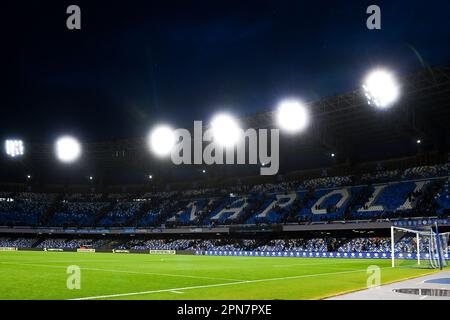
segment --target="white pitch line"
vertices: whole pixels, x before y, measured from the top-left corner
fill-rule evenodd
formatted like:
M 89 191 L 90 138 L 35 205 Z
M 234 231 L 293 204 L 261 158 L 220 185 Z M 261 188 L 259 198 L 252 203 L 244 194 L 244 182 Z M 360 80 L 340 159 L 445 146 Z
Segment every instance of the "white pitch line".
M 331 264 L 329 260 L 328 262 L 314 263 L 309 263 L 303 264 L 299 263 L 295 264 L 274 265 L 272 266 L 275 267 L 281 267 L 300 266 L 306 266 L 325 265 L 341 265 L 359 263 L 364 263 L 371 264 L 367 261 L 350 261 L 340 262 L 338 263 L 334 262 Z
M 86 300 L 105 299 L 110 298 L 130 296 L 148 294 L 169 292 L 178 291 L 182 291 L 198 289 L 207 288 L 227 286 L 253 283 L 274 281 L 295 279 L 316 277 L 332 275 L 344 274 L 362 272 L 367 272 L 364 268 L 363 270 L 356 270 L 336 272 L 326 273 L 313 274 L 297 276 L 284 277 L 263 279 L 249 280 L 235 282 L 214 284 L 206 285 L 194 286 L 178 288 L 165 289 L 136 292 L 95 296 L 78 298 L 70 299 L 71 300 Z
M 184 292 L 176 291 L 174 290 L 170 292 L 178 294 L 184 294 Z
M 246 281 L 241 279 L 221 278 L 201 276 L 188 275 L 172 274 L 158 273 L 150 272 L 146 272 L 128 271 L 124 270 L 104 269 L 84 267 L 79 267 L 83 270 L 96 271 L 116 273 L 136 274 L 143 275 L 152 275 L 172 277 L 188 278 L 201 279 L 215 280 L 234 281 Z M 7 262 L 0 262 L 0 264 L 16 265 L 27 266 L 31 266 L 51 268 L 62 268 L 66 269 L 67 267 L 63 266 L 59 266 L 40 264 L 17 263 Z

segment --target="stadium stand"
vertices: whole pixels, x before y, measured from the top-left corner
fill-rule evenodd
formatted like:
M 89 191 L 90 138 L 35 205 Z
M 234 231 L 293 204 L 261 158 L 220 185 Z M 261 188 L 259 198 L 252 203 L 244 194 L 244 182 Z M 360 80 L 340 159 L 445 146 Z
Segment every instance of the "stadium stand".
M 6 238 L 2 237 L 1 239 L 0 237 L 0 247 L 4 247 L 25 248 L 30 248 L 34 247 L 34 246 L 38 240 L 37 238 L 30 238 L 32 239 L 24 238 Z
M 0 225 L 11 226 L 93 227 L 140 227 L 215 226 L 219 225 L 254 224 L 309 223 L 350 220 L 393 219 L 436 216 L 447 217 L 450 209 L 449 163 L 432 166 L 425 166 L 409 168 L 401 172 L 397 170 L 363 174 L 359 176 L 325 177 L 302 181 L 284 182 L 246 187 L 232 187 L 225 189 L 207 189 L 135 194 L 126 193 L 118 194 L 47 194 L 31 193 L 3 194 L 0 198 Z
M 190 250 L 213 251 L 247 251 L 272 252 L 353 252 L 357 253 L 366 252 L 388 253 L 391 250 L 390 237 L 361 237 L 349 239 L 345 238 L 326 237 L 324 238 L 300 239 L 276 239 L 266 240 L 244 239 L 160 239 L 142 240 L 136 239 L 124 241 L 101 239 L 78 238 L 74 239 L 60 238 L 18 238 L 12 239 L 4 238 L 0 238 L 0 247 L 63 249 L 77 249 L 81 247 L 101 248 L 145 250 Z M 395 245 L 395 252 L 402 253 L 414 253 L 418 250 L 415 237 L 405 237 Z M 420 248 L 421 252 L 428 252 L 429 241 L 425 238 L 420 244 Z
M 408 227 L 425 219 L 428 224 L 437 219 L 447 219 L 450 211 L 450 163 L 431 166 L 420 166 L 399 170 L 383 170 L 355 175 L 324 177 L 275 183 L 181 190 L 180 191 L 103 193 L 60 193 L 0 192 L 0 247 L 34 250 L 75 250 L 81 247 L 87 247 L 99 250 L 132 250 L 136 251 L 169 250 L 192 252 L 290 252 L 339 253 L 387 253 L 391 251 L 389 235 L 385 232 L 350 232 L 341 234 L 334 232 L 315 234 L 307 228 L 307 233 L 281 234 L 242 236 L 204 235 L 200 237 L 195 234 L 195 228 L 213 229 L 221 226 L 249 228 L 254 227 L 259 228 L 292 225 L 307 227 L 324 224 L 332 225 L 388 221 L 393 224 Z M 417 250 L 416 238 L 406 237 L 394 245 L 397 253 L 413 253 Z M 152 230 L 153 234 L 136 237 L 108 235 L 116 229 L 127 230 L 138 235 L 139 229 Z M 158 232 L 166 228 L 176 229 L 187 227 L 194 233 L 189 235 L 175 234 L 158 236 Z M 44 233 L 16 234 L 4 234 L 5 229 L 16 231 L 15 227 L 29 230 L 47 228 Z M 427 251 L 428 242 L 424 240 L 420 244 L 421 251 Z M 60 233 L 52 236 L 53 228 L 60 228 Z
M 18 193 L 16 194 L 10 194 L 0 198 L 0 225 L 22 225 L 35 226 L 39 224 L 40 220 L 51 206 L 55 200 L 56 194 Z

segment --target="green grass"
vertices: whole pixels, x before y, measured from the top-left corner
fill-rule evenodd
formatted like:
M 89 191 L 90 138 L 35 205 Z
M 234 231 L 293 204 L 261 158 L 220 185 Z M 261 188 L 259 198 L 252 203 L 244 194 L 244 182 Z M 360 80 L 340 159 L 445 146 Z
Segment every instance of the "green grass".
M 35 252 L 17 251 L 15 252 L 0 252 L 0 299 L 68 299 L 114 295 L 120 295 L 116 297 L 105 297 L 109 299 L 290 299 L 318 299 L 350 291 L 365 289 L 368 275 L 366 271 L 368 266 L 376 265 L 381 268 L 381 283 L 388 283 L 435 272 L 431 270 L 414 268 L 390 268 L 390 260 L 306 258 L 246 257 L 224 257 L 204 256 L 90 253 Z M 81 290 L 67 290 L 66 282 L 69 275 L 66 272 L 69 265 L 78 265 L 81 269 Z M 121 294 L 138 293 L 129 295 Z

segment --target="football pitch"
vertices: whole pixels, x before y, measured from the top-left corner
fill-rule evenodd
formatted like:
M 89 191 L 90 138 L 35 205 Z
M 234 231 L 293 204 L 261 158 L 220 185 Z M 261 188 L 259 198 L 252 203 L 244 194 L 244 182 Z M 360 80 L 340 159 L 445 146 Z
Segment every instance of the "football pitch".
M 366 288 L 368 276 L 367 267 L 375 265 L 381 269 L 381 284 L 402 280 L 436 272 L 432 270 L 407 267 L 391 268 L 389 260 L 309 258 L 247 257 L 234 257 L 175 255 L 51 252 L 13 251 L 15 252 L 0 252 L 0 299 L 84 299 L 88 300 L 113 299 L 181 299 L 185 300 L 208 299 L 222 299 L 226 300 L 245 299 L 318 299 Z M 69 289 L 67 283 L 74 283 L 74 274 L 68 273 L 68 266 L 80 267 L 79 277 L 80 289 Z

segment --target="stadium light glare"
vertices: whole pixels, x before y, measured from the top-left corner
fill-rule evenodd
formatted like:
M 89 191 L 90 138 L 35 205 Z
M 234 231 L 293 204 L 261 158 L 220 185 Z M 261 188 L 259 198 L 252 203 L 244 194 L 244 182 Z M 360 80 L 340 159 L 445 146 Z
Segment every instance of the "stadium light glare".
M 93 176 L 89 176 L 89 180 L 93 181 L 91 180 L 93 180 Z
M 171 152 L 175 144 L 176 140 L 174 132 L 172 128 L 166 125 L 159 125 L 151 131 L 149 139 L 149 143 L 150 147 L 154 154 L 159 157 L 163 157 L 168 156 Z
M 276 114 L 277 122 L 281 129 L 291 133 L 294 133 L 302 131 L 306 128 L 309 122 L 309 114 L 307 109 L 302 102 L 294 99 L 283 100 L 283 101 L 279 103 Z
M 150 175 L 147 177 L 151 180 L 154 178 L 152 177 L 154 176 Z
M 12 158 L 15 158 L 23 155 L 24 153 L 24 144 L 22 140 L 12 139 L 8 139 L 6 140 L 5 141 L 5 151 L 8 156 Z
M 57 140 L 56 145 L 55 144 L 57 158 L 62 162 L 67 163 L 71 163 L 75 161 L 80 157 L 81 153 L 81 146 L 80 142 L 76 139 L 70 136 L 63 136 Z
M 204 169 L 203 168 L 202 173 L 206 173 L 206 170 Z
M 335 158 L 334 157 L 336 156 L 335 153 L 331 153 L 331 157 Z
M 213 136 L 216 142 L 221 145 L 227 147 L 232 146 L 238 142 L 239 138 L 239 134 L 240 128 L 237 120 L 233 117 L 231 115 L 222 113 L 215 116 L 211 122 L 211 127 L 213 132 Z
M 378 69 L 369 73 L 367 77 L 366 77 L 362 86 L 369 105 L 372 105 L 380 109 L 385 109 L 390 107 L 397 101 L 400 94 L 400 88 L 398 83 L 394 75 L 390 72 L 386 70 L 382 69 Z
M 31 179 L 31 175 L 27 175 L 27 179 Z
M 422 140 L 421 142 L 421 139 L 419 139 L 415 142 L 418 144 L 421 144 Z

